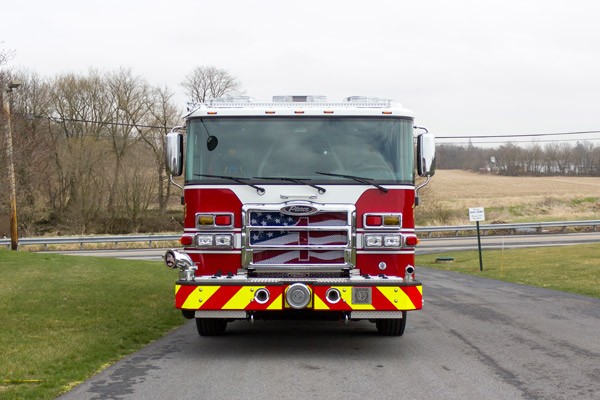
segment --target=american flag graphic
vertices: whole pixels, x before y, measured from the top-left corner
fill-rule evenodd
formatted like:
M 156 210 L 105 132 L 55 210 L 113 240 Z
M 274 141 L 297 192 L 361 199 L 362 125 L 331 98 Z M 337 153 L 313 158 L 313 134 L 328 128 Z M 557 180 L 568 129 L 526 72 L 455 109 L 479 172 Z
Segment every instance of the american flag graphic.
M 340 228 L 347 226 L 347 214 L 343 212 L 323 212 L 307 216 L 292 216 L 277 212 L 250 212 L 249 244 L 255 248 L 253 260 L 254 264 L 272 265 L 277 264 L 331 264 L 344 263 L 344 249 L 348 244 L 348 231 Z M 323 250 L 309 249 L 317 246 L 334 246 L 338 248 Z M 331 228 L 326 230 L 310 230 L 310 227 Z M 273 227 L 290 229 L 268 229 Z M 285 246 L 299 246 L 286 249 Z M 268 247 L 272 249 L 259 250 Z

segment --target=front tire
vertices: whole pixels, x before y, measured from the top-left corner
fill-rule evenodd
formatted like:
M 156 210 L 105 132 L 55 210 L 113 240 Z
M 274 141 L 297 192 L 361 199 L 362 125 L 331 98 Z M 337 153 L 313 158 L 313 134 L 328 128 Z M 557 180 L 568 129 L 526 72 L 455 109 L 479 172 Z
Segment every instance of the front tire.
M 405 330 L 406 324 L 407 313 L 408 312 L 404 311 L 401 319 L 380 319 L 376 320 L 376 327 L 380 336 L 402 336 Z
M 199 335 L 204 336 L 220 336 L 224 334 L 227 326 L 227 320 L 219 318 L 196 318 L 196 324 Z

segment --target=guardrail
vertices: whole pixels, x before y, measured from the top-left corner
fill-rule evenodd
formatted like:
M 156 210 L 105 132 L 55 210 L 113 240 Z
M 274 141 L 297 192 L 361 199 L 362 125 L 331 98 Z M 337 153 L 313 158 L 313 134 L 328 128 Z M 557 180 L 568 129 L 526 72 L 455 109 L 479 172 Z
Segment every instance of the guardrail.
M 45 251 L 49 245 L 79 244 L 80 248 L 83 249 L 85 244 L 114 243 L 116 248 L 120 243 L 135 242 L 147 242 L 150 248 L 154 242 L 169 242 L 178 241 L 181 236 L 180 234 L 165 234 L 163 235 L 131 235 L 109 236 L 89 236 L 67 237 L 47 237 L 19 238 L 19 246 L 36 245 L 42 245 Z M 492 232 L 499 233 L 503 233 L 507 231 L 511 234 L 518 233 L 522 234 L 533 233 L 540 233 L 550 228 L 560 228 L 563 232 L 566 228 L 573 227 L 592 227 L 595 233 L 600 225 L 600 220 L 586 220 L 584 221 L 544 222 L 534 223 L 490 224 L 480 224 L 480 229 L 484 234 Z M 460 225 L 458 226 L 441 226 L 417 227 L 415 232 L 430 236 L 435 233 L 444 233 L 451 232 L 457 235 L 461 232 L 468 232 L 476 230 L 476 225 Z M 0 239 L 0 246 L 5 246 L 9 249 L 11 242 L 9 238 Z
M 480 231 L 484 234 L 492 232 L 507 231 L 511 234 L 520 233 L 518 234 L 541 233 L 550 228 L 559 228 L 563 231 L 570 227 L 591 227 L 595 233 L 600 225 L 600 220 L 584 220 L 582 221 L 543 222 L 533 223 L 514 223 L 506 224 L 502 223 L 496 224 L 480 224 Z M 459 232 L 470 231 L 476 231 L 476 225 L 460 225 L 458 226 L 447 226 L 417 227 L 416 229 L 417 233 L 424 233 L 430 236 L 434 233 L 454 232 L 457 236 Z
M 165 235 L 131 235 L 109 236 L 90 236 L 68 237 L 45 237 L 23 238 L 19 238 L 19 246 L 34 245 L 42 245 L 46 250 L 48 245 L 78 244 L 82 250 L 85 244 L 95 244 L 114 243 L 116 248 L 119 243 L 136 242 L 147 242 L 150 248 L 154 242 L 163 242 L 178 241 L 182 234 L 167 234 Z M 0 239 L 0 246 L 6 245 L 10 249 L 11 239 Z

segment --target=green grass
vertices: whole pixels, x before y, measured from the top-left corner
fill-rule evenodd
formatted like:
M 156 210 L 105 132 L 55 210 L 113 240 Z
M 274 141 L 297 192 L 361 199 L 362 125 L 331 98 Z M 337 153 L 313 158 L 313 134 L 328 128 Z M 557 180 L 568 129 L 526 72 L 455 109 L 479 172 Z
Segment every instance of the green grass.
M 536 286 L 600 298 L 600 243 L 595 244 L 555 247 L 547 247 L 493 251 L 483 250 L 483 272 L 479 271 L 479 255 L 477 251 L 432 254 L 417 256 L 417 265 L 469 274 L 516 283 Z M 451 263 L 435 263 L 437 257 L 454 257 L 455 261 Z
M 571 204 L 574 206 L 578 206 L 588 204 L 593 206 L 596 205 L 600 204 L 600 197 L 586 197 L 584 198 L 576 198 L 571 200 Z
M 139 349 L 185 321 L 173 306 L 173 286 L 177 272 L 168 270 L 158 262 L 135 261 L 14 252 L 0 250 L 0 364 L 0 399 L 51 399 L 119 359 Z

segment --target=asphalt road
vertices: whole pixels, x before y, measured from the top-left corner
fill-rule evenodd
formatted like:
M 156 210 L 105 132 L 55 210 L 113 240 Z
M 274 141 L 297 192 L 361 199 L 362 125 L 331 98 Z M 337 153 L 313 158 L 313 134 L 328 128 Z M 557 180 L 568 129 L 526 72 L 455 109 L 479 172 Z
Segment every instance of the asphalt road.
M 419 268 L 419 275 L 424 284 L 425 308 L 420 311 L 410 313 L 404 337 L 378 337 L 373 324 L 367 322 L 335 323 L 291 322 L 237 322 L 229 324 L 226 337 L 206 338 L 197 335 L 193 321 L 105 370 L 59 399 L 75 399 L 356 399 L 600 399 L 600 300 L 553 291 L 446 272 Z

